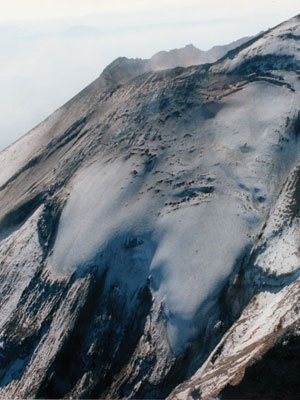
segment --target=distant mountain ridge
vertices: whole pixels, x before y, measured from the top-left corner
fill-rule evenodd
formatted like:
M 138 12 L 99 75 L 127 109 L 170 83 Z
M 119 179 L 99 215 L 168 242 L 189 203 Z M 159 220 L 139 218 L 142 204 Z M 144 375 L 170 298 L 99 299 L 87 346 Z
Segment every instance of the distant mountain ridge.
M 164 69 L 178 67 L 187 67 L 192 65 L 196 65 L 208 63 L 212 63 L 216 61 L 225 55 L 228 51 L 232 50 L 245 43 L 252 39 L 254 37 L 245 37 L 226 45 L 215 46 L 210 49 L 206 51 L 201 50 L 196 47 L 192 44 L 187 45 L 180 49 L 175 49 L 168 51 L 162 51 L 157 53 L 150 59 L 150 63 L 154 70 Z
M 226 53 L 247 42 L 254 37 L 245 37 L 226 45 L 220 46 L 215 46 L 206 51 L 201 50 L 197 48 L 192 44 L 186 45 L 185 47 L 168 51 L 161 51 L 155 54 L 149 59 L 132 59 L 124 57 L 120 57 L 115 60 L 105 68 L 102 74 L 102 77 L 106 84 L 124 83 L 129 79 L 150 71 L 156 71 L 178 67 L 188 67 L 194 65 L 199 65 L 214 62 L 226 55 Z

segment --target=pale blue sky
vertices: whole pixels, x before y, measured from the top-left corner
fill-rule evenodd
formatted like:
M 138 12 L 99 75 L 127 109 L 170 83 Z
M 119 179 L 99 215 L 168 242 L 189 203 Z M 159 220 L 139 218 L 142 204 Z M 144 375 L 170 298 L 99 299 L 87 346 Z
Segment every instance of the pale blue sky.
M 250 1 L 224 0 L 138 0 L 0 0 L 0 150 L 25 133 L 98 76 L 103 68 L 116 57 L 120 56 L 148 58 L 158 51 L 181 47 L 190 43 L 204 50 L 216 45 L 228 43 L 239 38 L 255 34 L 300 13 L 299 0 L 254 0 Z
M 274 13 L 278 14 L 287 13 L 297 13 L 298 5 L 300 3 L 295 0 L 221 0 L 184 0 L 145 0 L 25 0 L 10 0 L 1 2 L 0 13 L 2 20 L 29 19 L 35 19 L 70 16 L 80 16 L 90 14 L 108 14 L 108 13 L 128 15 L 138 12 L 144 13 L 153 12 L 159 13 L 167 11 L 177 12 L 181 17 L 181 10 L 189 8 L 200 11 L 204 17 L 209 19 L 217 17 L 216 15 L 223 17 L 240 17 L 251 13 L 260 14 L 264 14 Z

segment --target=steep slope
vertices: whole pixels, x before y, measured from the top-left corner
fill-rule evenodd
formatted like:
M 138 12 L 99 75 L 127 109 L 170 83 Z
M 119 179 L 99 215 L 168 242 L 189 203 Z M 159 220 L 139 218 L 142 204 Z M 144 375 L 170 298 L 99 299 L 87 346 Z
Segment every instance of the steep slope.
M 296 304 L 297 294 L 297 195 L 297 163 L 299 159 L 300 104 L 299 55 L 296 36 L 300 35 L 300 18 L 296 17 L 232 51 L 217 63 L 158 71 L 140 70 L 140 61 L 118 60 L 106 70 L 100 78 L 15 144 L 0 154 L 0 162 L 4 167 L 0 177 L 0 217 L 1 241 L 0 396 L 4 398 L 163 398 L 185 380 L 170 396 L 181 398 L 218 395 L 228 384 L 240 381 L 244 369 L 271 345 L 296 323 L 297 310 L 287 314 L 288 303 Z M 262 321 L 268 321 L 265 330 L 261 329 Z M 282 325 L 278 334 L 278 320 Z

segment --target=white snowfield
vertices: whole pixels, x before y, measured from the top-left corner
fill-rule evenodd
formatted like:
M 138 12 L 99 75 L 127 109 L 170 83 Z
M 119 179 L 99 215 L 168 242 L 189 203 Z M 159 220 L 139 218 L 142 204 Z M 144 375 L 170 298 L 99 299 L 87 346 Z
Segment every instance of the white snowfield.
M 131 76 L 111 85 L 101 77 L 22 139 L 1 153 L 0 197 L 2 204 L 0 218 L 1 287 L 0 352 L 0 397 L 103 398 L 159 398 L 169 396 L 173 399 L 213 398 L 229 384 L 239 384 L 248 364 L 263 354 L 299 320 L 297 309 L 300 259 L 297 185 L 300 148 L 300 107 L 299 52 L 300 20 L 296 17 L 262 35 L 211 66 L 195 66 Z

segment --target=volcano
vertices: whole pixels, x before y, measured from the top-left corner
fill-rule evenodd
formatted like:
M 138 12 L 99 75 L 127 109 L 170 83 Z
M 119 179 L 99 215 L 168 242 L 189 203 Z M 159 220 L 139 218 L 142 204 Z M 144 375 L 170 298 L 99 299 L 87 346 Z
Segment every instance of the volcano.
M 18 141 L 0 153 L 0 286 L 0 398 L 53 398 L 204 399 L 217 398 L 228 399 L 299 398 L 300 336 L 300 218 L 300 15 L 239 44 L 215 62 L 194 65 L 196 52 L 193 46 L 168 53 L 160 53 L 149 60 L 119 58 L 106 68 L 99 78 Z

